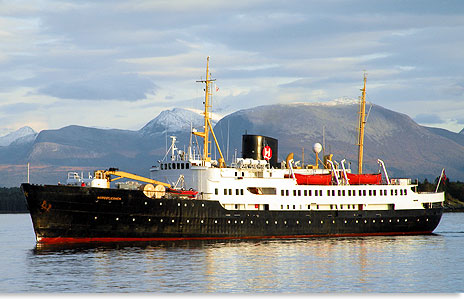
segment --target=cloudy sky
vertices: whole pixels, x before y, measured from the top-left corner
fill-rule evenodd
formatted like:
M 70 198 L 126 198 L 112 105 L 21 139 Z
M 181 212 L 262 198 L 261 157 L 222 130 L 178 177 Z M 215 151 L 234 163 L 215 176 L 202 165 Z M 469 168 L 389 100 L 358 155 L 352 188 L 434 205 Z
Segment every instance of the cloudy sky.
M 57 0 L 27 1 L 0 0 L 0 136 L 26 125 L 36 130 L 57 129 L 71 124 L 137 130 L 164 110 L 175 107 L 202 108 L 203 86 L 195 81 L 204 76 L 206 57 L 210 56 L 211 72 L 219 88 L 214 98 L 214 111 L 222 115 L 244 108 L 273 103 L 308 102 L 322 102 L 342 97 L 357 98 L 360 94 L 364 69 L 368 75 L 368 101 L 392 110 L 407 114 L 420 124 L 445 128 L 457 132 L 464 127 L 464 3 L 457 0 L 384 0 L 356 1 L 338 0 L 274 1 L 270 0 L 204 1 L 175 0 L 109 1 L 61 1 Z

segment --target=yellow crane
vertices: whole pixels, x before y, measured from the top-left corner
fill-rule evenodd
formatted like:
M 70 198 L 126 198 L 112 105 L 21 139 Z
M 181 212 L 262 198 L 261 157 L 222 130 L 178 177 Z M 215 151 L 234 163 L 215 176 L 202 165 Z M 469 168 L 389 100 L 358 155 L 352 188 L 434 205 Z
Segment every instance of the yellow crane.
M 95 179 L 107 179 L 107 188 L 110 188 L 110 182 L 115 181 L 122 178 L 126 178 L 147 183 L 144 187 L 143 191 L 146 196 L 151 197 L 161 198 L 165 193 L 165 187 L 171 188 L 170 184 L 165 183 L 148 178 L 144 177 L 134 174 L 122 171 L 120 171 L 117 169 L 110 168 L 109 170 L 96 170 L 94 174 Z M 117 176 L 114 178 L 110 177 L 112 176 Z

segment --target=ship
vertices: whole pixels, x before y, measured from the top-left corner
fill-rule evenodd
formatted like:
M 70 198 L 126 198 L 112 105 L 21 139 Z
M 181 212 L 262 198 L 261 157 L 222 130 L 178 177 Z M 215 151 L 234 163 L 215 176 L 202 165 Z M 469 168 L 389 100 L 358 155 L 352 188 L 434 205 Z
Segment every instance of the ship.
M 67 184 L 43 185 L 25 183 L 21 185 L 31 217 L 37 244 L 51 244 L 105 242 L 129 242 L 152 241 L 287 238 L 302 238 L 356 236 L 431 234 L 439 223 L 443 212 L 444 192 L 418 192 L 417 184 L 406 178 L 389 178 L 384 162 L 377 158 L 380 171 L 372 174 L 362 173 L 363 144 L 365 117 L 366 73 L 360 103 L 358 145 L 358 173 L 352 173 L 342 159 L 341 164 L 333 160 L 331 154 L 318 158 L 323 146 L 319 143 L 314 143 L 315 165 L 297 166 L 291 153 L 282 161 L 278 162 L 278 140 L 272 137 L 260 135 L 242 135 L 242 156 L 227 165 L 214 133 L 211 122 L 213 80 L 209 71 L 209 57 L 207 57 L 205 80 L 199 80 L 205 85 L 204 112 L 204 130 L 200 132 L 192 128 L 191 138 L 203 140 L 203 149 L 193 148 L 191 140 L 186 152 L 176 147 L 176 137 L 171 136 L 172 142 L 163 160 L 151 167 L 149 178 L 116 169 L 98 170 L 86 177 L 77 173 L 68 173 Z M 114 182 L 123 178 L 131 179 L 126 182 Z M 211 142 L 217 149 L 211 152 Z M 212 159 L 218 153 L 219 159 Z

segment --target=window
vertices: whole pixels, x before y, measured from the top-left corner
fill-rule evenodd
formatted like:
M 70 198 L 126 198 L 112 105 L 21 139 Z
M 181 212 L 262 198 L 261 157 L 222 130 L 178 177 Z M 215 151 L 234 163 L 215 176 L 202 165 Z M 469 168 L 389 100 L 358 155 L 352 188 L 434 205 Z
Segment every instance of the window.
M 372 196 L 372 190 L 369 190 L 369 196 Z
M 335 190 L 332 190 L 332 196 L 335 196 Z
M 361 190 L 357 191 L 359 192 L 359 196 L 363 195 L 362 194 L 362 191 Z
M 281 190 L 281 196 L 284 196 L 284 190 Z
M 296 190 L 293 190 L 293 196 L 296 196 Z
M 387 196 L 387 190 L 384 190 L 384 196 Z
M 236 191 L 236 195 L 239 195 L 239 189 L 235 189 Z
M 315 190 L 315 196 L 318 196 L 318 190 Z
M 224 189 L 224 195 L 227 195 L 227 189 Z
M 289 190 L 286 190 L 286 196 L 289 196 Z
M 229 195 L 232 195 L 232 189 L 228 189 L 229 193 Z
M 293 205 L 293 209 L 295 209 L 295 205 Z
M 307 196 L 307 190 L 304 190 L 304 196 Z
M 348 190 L 348 196 L 351 196 L 352 194 L 352 190 Z
M 190 164 L 188 163 L 186 163 L 186 169 L 189 169 L 190 168 Z
M 404 195 L 407 195 L 407 189 L 404 189 Z
M 382 196 L 383 194 L 383 190 L 379 190 L 379 195 Z
M 237 177 L 237 172 L 235 170 L 235 177 Z
M 310 197 L 311 195 L 312 197 L 312 190 L 309 190 L 308 192 Z
M 215 188 L 214 193 L 216 195 L 218 195 L 218 188 Z
M 322 196 L 322 190 L 319 190 L 319 195 Z
M 403 195 L 403 189 L 400 189 L 400 195 Z
M 244 195 L 244 190 L 242 189 L 240 189 L 240 195 Z
M 353 196 L 356 196 L 356 194 L 355 190 L 352 190 L 353 194 Z
M 283 205 L 281 205 L 281 209 L 283 209 Z

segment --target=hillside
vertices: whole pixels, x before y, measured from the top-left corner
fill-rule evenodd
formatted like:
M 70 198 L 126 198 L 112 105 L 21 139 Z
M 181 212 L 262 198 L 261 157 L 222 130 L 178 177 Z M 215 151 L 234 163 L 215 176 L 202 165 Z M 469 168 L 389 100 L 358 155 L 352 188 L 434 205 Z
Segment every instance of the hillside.
M 99 129 L 73 125 L 56 130 L 45 130 L 31 138 L 19 139 L 6 146 L 0 146 L 0 186 L 17 186 L 26 180 L 26 164 L 30 161 L 31 181 L 35 183 L 55 183 L 66 180 L 67 171 L 81 171 L 85 172 L 112 167 L 147 176 L 149 168 L 163 158 L 169 145 L 169 136 L 177 136 L 177 146 L 184 150 L 188 144 L 191 125 L 201 131 L 203 121 L 200 113 L 182 109 L 174 109 L 162 112 L 138 131 L 110 129 Z M 357 170 L 357 148 L 356 144 L 357 108 L 357 100 L 337 100 L 325 103 L 303 103 L 284 105 L 270 105 L 241 110 L 224 117 L 213 127 L 224 155 L 227 151 L 227 142 L 230 150 L 227 160 L 230 164 L 236 148 L 239 158 L 241 154 L 241 140 L 244 133 L 264 135 L 279 139 L 279 161 L 283 160 L 289 152 L 294 152 L 296 161 L 301 159 L 302 148 L 305 149 L 305 163 L 313 163 L 312 145 L 317 142 L 323 143 L 323 127 L 325 134 L 324 151 L 333 153 L 335 160 L 340 161 L 344 158 L 351 163 L 353 171 Z M 365 132 L 364 167 L 365 171 L 377 171 L 377 158 L 384 160 L 390 175 L 433 180 L 445 167 L 447 176 L 452 180 L 463 180 L 463 132 L 459 134 L 442 129 L 424 127 L 417 124 L 408 116 L 374 105 L 368 118 Z

